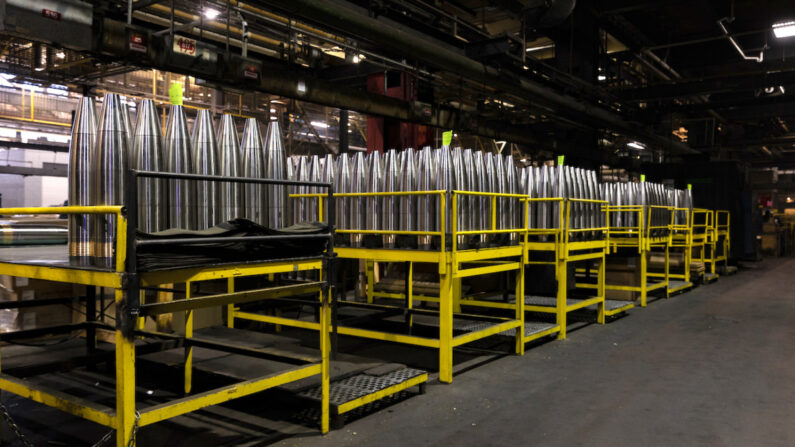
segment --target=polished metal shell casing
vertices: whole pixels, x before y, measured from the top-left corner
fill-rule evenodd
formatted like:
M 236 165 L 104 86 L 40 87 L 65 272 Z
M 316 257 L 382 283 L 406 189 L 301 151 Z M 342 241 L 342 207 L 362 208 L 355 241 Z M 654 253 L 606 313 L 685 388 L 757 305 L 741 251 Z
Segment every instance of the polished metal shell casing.
M 232 178 L 241 177 L 242 173 L 242 157 L 237 129 L 232 115 L 224 114 L 221 118 L 217 131 L 218 153 L 219 175 Z M 220 223 L 244 216 L 244 187 L 241 183 L 229 182 L 218 183 L 219 197 L 218 208 L 219 212 L 218 219 Z
M 104 96 L 102 111 L 100 115 L 99 129 L 93 157 L 92 170 L 94 185 L 92 204 L 97 206 L 114 205 L 124 205 L 124 191 L 123 186 L 124 176 L 128 168 L 128 136 L 125 128 L 123 115 L 125 111 L 120 95 L 109 93 Z M 101 268 L 113 268 L 113 263 L 117 228 L 116 215 L 94 215 L 94 221 L 92 247 L 92 263 Z
M 132 166 L 135 170 L 158 172 L 164 171 L 164 148 L 159 115 L 154 101 L 149 99 L 143 99 L 138 108 L 138 117 L 132 139 L 131 156 Z M 166 189 L 166 183 L 163 179 L 139 177 L 137 183 L 138 229 L 145 232 L 155 232 L 165 230 L 168 224 L 168 213 Z
M 90 97 L 82 97 L 79 103 L 74 118 L 69 148 L 68 181 L 68 205 L 73 206 L 87 206 L 92 205 L 92 191 L 94 186 L 92 182 L 92 160 L 98 132 L 95 101 Z M 85 264 L 89 263 L 91 254 L 92 223 L 93 219 L 91 215 L 82 215 L 70 214 L 68 220 L 68 249 L 70 260 Z
M 219 174 L 218 149 L 216 137 L 210 110 L 204 109 L 198 111 L 192 134 L 193 164 L 193 174 L 214 176 Z M 196 181 L 195 185 L 196 191 L 196 229 L 201 230 L 215 226 L 220 221 L 218 213 L 219 195 L 218 182 L 208 181 Z
M 176 173 L 191 173 L 193 169 L 191 142 L 189 136 L 187 122 L 183 106 L 179 105 L 170 105 L 166 135 L 164 140 L 165 150 L 165 171 Z M 196 221 L 195 194 L 196 196 L 195 182 L 171 179 L 167 181 L 168 209 L 168 228 L 196 229 Z

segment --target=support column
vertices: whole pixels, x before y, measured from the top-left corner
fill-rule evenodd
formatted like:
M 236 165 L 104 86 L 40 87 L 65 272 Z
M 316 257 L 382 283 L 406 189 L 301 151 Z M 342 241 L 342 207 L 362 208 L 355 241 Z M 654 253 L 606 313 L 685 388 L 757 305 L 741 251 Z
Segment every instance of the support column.
M 457 277 L 453 281 L 453 290 L 452 294 L 453 304 L 453 313 L 462 313 L 461 307 L 462 295 L 462 278 Z
M 665 288 L 666 292 L 666 299 L 670 297 L 670 287 L 669 289 L 670 281 L 670 267 L 669 263 L 670 259 L 670 247 L 668 243 L 665 246 L 665 278 L 666 284 Z
M 525 320 L 524 297 L 524 268 L 525 264 L 524 259 L 520 259 L 520 266 L 516 273 L 515 302 L 515 318 L 520 321 L 520 325 L 516 331 L 515 350 L 517 355 L 524 355 L 525 351 L 524 336 L 525 338 Z
M 185 334 L 186 344 L 184 350 L 184 356 L 185 360 L 184 365 L 184 394 L 190 394 L 192 387 L 192 367 L 193 347 L 187 343 L 188 339 L 192 338 L 193 332 L 193 309 L 185 311 Z M 191 282 L 185 282 L 185 294 L 187 300 L 191 298 Z
M 600 263 L 597 275 L 597 295 L 602 298 L 602 300 L 598 307 L 597 323 L 601 324 L 605 324 L 606 320 L 605 310 L 606 290 L 605 286 L 606 268 L 606 256 L 604 252 L 599 260 Z
M 413 326 L 413 311 L 412 313 L 413 305 L 413 262 L 410 261 L 405 263 L 405 267 L 406 271 L 405 276 L 405 301 L 406 313 L 405 317 L 406 323 L 409 329 L 409 334 L 411 334 L 411 330 Z
M 557 323 L 560 327 L 560 331 L 558 333 L 557 339 L 562 340 L 566 338 L 567 320 L 567 266 L 568 262 L 565 260 L 556 260 L 556 273 L 558 286 L 556 300 L 556 316 Z
M 640 254 L 640 263 L 641 275 L 640 279 L 641 295 L 641 307 L 646 307 L 647 303 L 647 266 L 646 257 L 647 253 L 644 249 Z
M 234 328 L 234 323 L 235 315 L 234 317 L 235 309 L 235 304 L 227 304 L 227 327 Z M 234 278 L 227 278 L 227 293 L 234 293 L 235 289 L 234 282 Z
M 367 303 L 372 304 L 374 300 L 374 294 L 375 276 L 374 272 L 375 268 L 375 262 L 369 259 L 365 261 L 366 265 L 366 291 Z
M 121 330 L 123 323 L 120 319 L 125 317 L 122 311 L 117 310 L 117 318 L 115 336 L 116 394 L 116 447 L 129 447 L 136 418 L 135 395 L 135 350 L 134 341 L 130 335 Z M 115 290 L 115 302 L 117 309 L 121 309 L 123 305 L 124 294 L 122 290 Z
M 330 344 L 329 331 L 331 319 L 330 303 L 332 299 L 331 293 L 333 293 L 330 287 L 318 294 L 321 301 L 320 312 L 320 338 L 321 362 L 321 432 L 324 434 L 329 431 L 329 424 L 330 410 L 329 406 L 330 384 Z
M 349 152 L 349 136 L 348 132 L 349 128 L 349 117 L 348 110 L 341 109 L 339 113 L 340 114 L 338 136 L 339 141 L 338 152 L 340 154 Z
M 453 332 L 453 286 L 452 267 L 449 262 L 445 261 L 446 263 L 444 272 L 440 274 L 439 313 L 439 339 L 440 343 L 439 350 L 439 380 L 444 383 L 451 383 L 453 379 L 453 348 L 452 344 Z

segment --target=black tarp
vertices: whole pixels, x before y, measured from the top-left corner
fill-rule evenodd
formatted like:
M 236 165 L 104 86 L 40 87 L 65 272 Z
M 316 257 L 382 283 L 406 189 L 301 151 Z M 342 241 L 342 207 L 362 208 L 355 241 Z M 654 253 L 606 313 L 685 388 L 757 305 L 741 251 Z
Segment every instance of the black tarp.
M 320 256 L 326 249 L 328 240 L 321 238 L 297 238 L 276 240 L 197 243 L 186 244 L 178 241 L 161 245 L 144 245 L 137 248 L 138 270 L 147 271 L 208 265 L 313 257 Z M 319 222 L 304 222 L 280 229 L 272 229 L 242 218 L 238 218 L 207 229 L 198 231 L 179 229 L 171 229 L 153 233 L 136 232 L 139 240 L 234 237 L 285 235 L 309 235 L 326 233 L 328 229 L 326 224 Z

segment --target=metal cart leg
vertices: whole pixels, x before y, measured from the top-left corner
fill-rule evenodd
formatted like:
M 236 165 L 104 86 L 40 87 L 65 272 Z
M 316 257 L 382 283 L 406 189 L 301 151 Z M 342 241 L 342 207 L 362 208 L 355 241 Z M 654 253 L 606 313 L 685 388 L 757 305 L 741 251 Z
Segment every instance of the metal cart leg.
M 235 305 L 230 303 L 227 307 L 227 327 L 234 328 L 234 323 L 235 315 L 234 317 L 235 309 Z M 235 289 L 234 282 L 234 278 L 228 278 L 227 283 L 227 289 L 228 293 L 233 293 Z
M 563 260 L 556 262 L 557 286 L 558 284 L 556 299 L 556 319 L 557 323 L 560 327 L 560 331 L 558 333 L 557 339 L 562 340 L 566 338 L 567 320 L 567 261 Z
M 519 355 L 524 355 L 525 351 L 524 337 L 525 331 L 524 288 L 524 270 L 525 262 L 522 261 L 519 268 L 516 273 L 515 304 L 515 318 L 520 321 L 520 325 L 516 330 L 515 338 L 516 338 L 515 352 Z
M 667 244 L 665 247 L 665 263 L 664 267 L 665 277 L 665 295 L 666 299 L 670 297 L 669 287 L 670 281 L 670 265 L 669 267 L 670 255 L 669 247 Z
M 405 262 L 405 306 L 406 308 L 405 321 L 408 328 L 408 333 L 411 334 L 413 323 L 413 314 L 412 310 L 413 306 L 413 262 Z
M 452 294 L 453 304 L 453 313 L 462 313 L 461 307 L 462 291 L 462 278 L 455 278 L 453 281 L 453 290 Z
M 606 324 L 606 313 L 605 306 L 606 294 L 605 287 L 606 265 L 606 256 L 603 254 L 599 260 L 599 265 L 597 281 L 597 296 L 601 297 L 602 299 L 598 306 L 597 322 L 600 324 Z
M 184 390 L 185 394 L 190 394 L 192 387 L 192 366 L 193 348 L 190 344 L 186 343 L 184 350 Z M 185 335 L 186 341 L 193 336 L 193 309 L 185 311 Z M 191 299 L 191 286 L 190 282 L 185 282 L 185 299 Z
M 448 262 L 445 268 L 445 272 L 440 274 L 439 315 L 440 320 L 439 327 L 439 381 L 446 383 L 452 383 L 453 349 L 452 341 L 453 335 L 453 287 L 452 266 Z
M 366 286 L 367 302 L 371 304 L 373 303 L 374 297 L 375 275 L 374 273 L 375 267 L 375 262 L 371 260 L 366 260 Z
M 320 339 L 321 361 L 321 431 L 323 434 L 328 433 L 330 417 L 329 410 L 330 380 L 330 344 L 329 331 L 331 319 L 331 312 L 329 304 L 333 298 L 331 295 L 333 293 L 333 289 L 329 287 L 320 293 L 321 306 L 320 307 Z
M 123 323 L 122 319 L 127 317 L 118 312 L 115 335 L 116 383 L 116 447 L 129 447 L 136 422 L 135 391 L 135 350 L 134 341 L 131 334 L 125 334 L 122 330 Z M 117 308 L 121 307 L 124 293 L 120 290 L 115 291 L 115 300 Z
M 647 253 L 645 251 L 640 253 L 640 267 L 641 275 L 640 279 L 641 295 L 640 299 L 641 301 L 641 307 L 646 307 L 647 303 L 647 266 L 646 257 Z

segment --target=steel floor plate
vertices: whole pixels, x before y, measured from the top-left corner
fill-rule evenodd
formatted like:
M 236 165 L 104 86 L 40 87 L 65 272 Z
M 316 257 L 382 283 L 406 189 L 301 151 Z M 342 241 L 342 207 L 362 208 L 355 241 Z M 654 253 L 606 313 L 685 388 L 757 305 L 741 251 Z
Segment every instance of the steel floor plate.
M 607 299 L 605 301 L 605 310 L 612 311 L 625 307 L 630 304 L 634 304 L 634 301 L 615 300 Z
M 705 273 L 704 276 L 704 281 L 709 282 L 716 281 L 719 277 L 719 275 L 718 274 L 710 273 Z
M 330 383 L 329 404 L 338 406 L 354 400 L 380 391 L 405 382 L 428 372 L 412 368 L 402 368 L 380 376 L 367 374 L 359 374 L 337 381 Z M 320 402 L 322 394 L 322 390 L 321 386 L 315 386 L 297 394 L 301 397 Z
M 556 325 L 558 324 L 543 322 L 525 322 L 525 332 L 524 336 L 526 337 L 546 331 L 560 326 Z
M 689 282 L 681 280 L 669 280 L 668 290 L 675 291 L 683 290 L 687 288 L 692 287 L 692 282 Z

